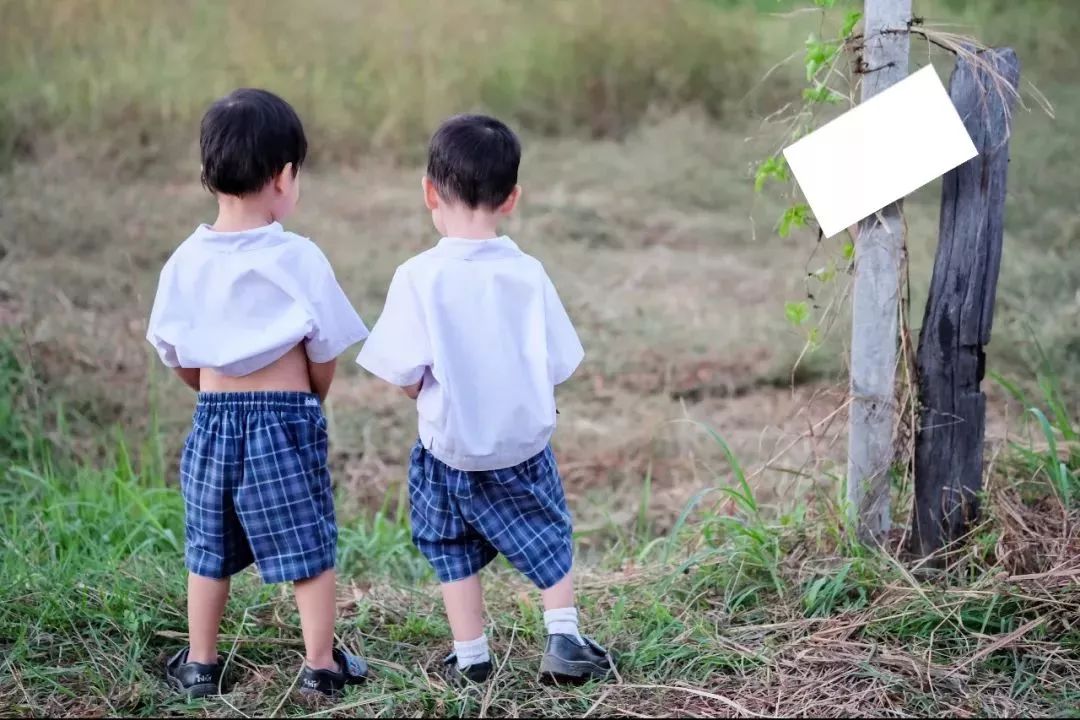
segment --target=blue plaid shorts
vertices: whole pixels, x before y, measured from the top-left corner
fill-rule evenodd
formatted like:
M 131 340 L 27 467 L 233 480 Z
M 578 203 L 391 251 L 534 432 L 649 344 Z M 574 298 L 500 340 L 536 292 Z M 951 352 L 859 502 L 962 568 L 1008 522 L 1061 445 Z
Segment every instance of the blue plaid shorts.
M 510 563 L 541 589 L 552 587 L 570 571 L 573 559 L 572 526 L 558 469 L 550 446 L 532 458 L 516 466 L 499 470 L 466 472 L 449 467 L 436 458 L 418 441 L 411 454 L 409 482 L 413 542 L 432 565 L 440 582 L 451 582 L 472 576 L 502 553 Z
M 326 424 L 317 395 L 298 392 L 232 392 L 228 393 L 200 393 L 191 430 L 184 447 L 181 462 L 181 488 L 185 503 L 186 564 L 193 574 L 213 578 L 227 578 L 255 562 L 265 583 L 296 581 L 316 576 L 335 566 L 337 533 L 327 458 L 328 445 Z

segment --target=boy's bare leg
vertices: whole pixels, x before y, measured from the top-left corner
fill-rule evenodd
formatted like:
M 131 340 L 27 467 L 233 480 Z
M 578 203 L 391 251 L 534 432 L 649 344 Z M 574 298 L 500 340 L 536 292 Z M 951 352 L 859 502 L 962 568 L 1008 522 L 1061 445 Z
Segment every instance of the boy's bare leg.
M 340 669 L 333 657 L 334 633 L 336 614 L 336 570 L 330 569 L 315 577 L 296 582 L 294 586 L 296 601 L 299 612 L 306 653 L 306 663 L 310 668 L 336 671 Z
M 469 642 L 484 635 L 484 609 L 482 587 L 478 574 L 465 579 L 441 584 L 442 594 L 453 636 L 456 642 Z
M 544 609 L 547 611 L 565 608 L 571 608 L 575 606 L 575 599 L 573 583 L 573 571 L 571 570 L 557 583 L 553 586 L 541 592 Z
M 217 647 L 219 628 L 228 597 L 230 586 L 230 579 L 214 579 L 189 573 L 188 587 L 189 661 L 205 664 L 215 664 L 218 658 Z

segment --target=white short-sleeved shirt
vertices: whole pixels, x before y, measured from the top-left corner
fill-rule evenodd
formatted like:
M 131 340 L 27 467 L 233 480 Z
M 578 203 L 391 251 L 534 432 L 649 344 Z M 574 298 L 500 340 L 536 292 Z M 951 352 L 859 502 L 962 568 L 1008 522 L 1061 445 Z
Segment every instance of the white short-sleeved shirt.
M 277 222 L 263 227 L 237 232 L 218 232 L 202 224 L 176 250 L 162 269 L 146 337 L 168 367 L 209 368 L 231 376 L 243 376 L 268 366 L 302 341 L 311 362 L 328 362 L 368 335 L 366 327 L 344 294 L 325 255 L 312 241 L 287 231 Z
M 435 457 L 454 468 L 467 471 L 503 469 L 521 463 L 542 450 L 549 441 L 557 422 L 553 387 L 569 378 L 585 356 L 581 343 L 553 285 L 540 262 L 520 250 L 508 237 L 482 241 L 444 238 L 435 247 L 403 263 L 394 274 L 383 311 L 359 355 L 358 363 L 380 378 L 404 387 L 424 380 L 417 404 L 421 442 Z

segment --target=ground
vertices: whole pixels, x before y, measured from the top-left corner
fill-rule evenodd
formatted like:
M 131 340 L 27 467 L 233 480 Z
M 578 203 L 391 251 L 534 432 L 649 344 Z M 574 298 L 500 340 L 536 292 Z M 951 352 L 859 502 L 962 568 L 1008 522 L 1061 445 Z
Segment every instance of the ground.
M 136 474 L 131 449 L 117 443 L 100 466 L 85 466 L 62 445 L 40 438 L 22 445 L 7 416 L 0 437 L 6 455 L 15 455 L 8 482 L 0 491 L 0 575 L 0 714 L 56 716 L 473 716 L 786 716 L 849 717 L 855 715 L 1074 716 L 1080 696 L 1079 517 L 1036 482 L 1021 490 L 1003 480 L 990 486 L 985 523 L 951 557 L 948 571 L 853 545 L 837 534 L 836 507 L 827 497 L 807 501 L 798 513 L 768 520 L 749 494 L 732 494 L 732 513 L 711 512 L 660 537 L 637 528 L 612 536 L 579 567 L 577 585 L 584 630 L 617 652 L 619 675 L 611 682 L 576 688 L 548 688 L 535 682 L 542 640 L 539 596 L 501 562 L 484 574 L 496 673 L 490 684 L 465 692 L 448 687 L 437 670 L 449 646 L 449 632 L 429 570 L 410 545 L 403 517 L 383 514 L 343 524 L 340 541 L 339 642 L 371 659 L 375 678 L 335 701 L 306 702 L 294 692 L 302 657 L 297 616 L 288 586 L 264 586 L 250 571 L 237 576 L 222 630 L 222 653 L 227 659 L 231 690 L 220 698 L 189 703 L 170 694 L 161 679 L 162 662 L 184 639 L 181 500 L 150 461 Z M 37 419 L 19 419 L 31 430 Z
M 299 57 L 277 52 L 281 19 L 205 3 L 197 25 L 179 5 L 180 34 L 144 5 L 91 0 L 50 13 L 25 2 L 0 51 L 18 69 L 0 83 L 0 485 L 0 714 L 37 715 L 801 715 L 1063 715 L 1080 706 L 1080 524 L 1076 412 L 1080 265 L 1071 260 L 1078 233 L 1071 141 L 1077 128 L 1074 37 L 1078 19 L 1059 5 L 993 13 L 958 0 L 920 4 L 940 30 L 955 13 L 1018 47 L 1026 74 L 1058 108 L 1053 120 L 1027 85 L 1012 141 L 1005 256 L 989 363 L 990 422 L 984 519 L 961 548 L 930 564 L 903 555 L 911 487 L 901 479 L 894 490 L 897 532 L 882 549 L 852 543 L 843 509 L 848 268 L 841 238 L 819 242 L 811 228 L 778 238 L 781 191 L 753 192 L 754 164 L 776 150 L 780 131 L 765 99 L 799 97 L 790 72 L 750 88 L 772 63 L 824 28 L 816 15 L 766 16 L 743 7 L 721 17 L 703 15 L 705 4 L 638 2 L 641 13 L 610 13 L 604 2 L 563 4 L 544 22 L 545 5 L 509 5 L 469 26 L 517 49 L 513 72 L 503 72 L 464 34 L 433 54 L 423 42 L 398 52 L 416 23 L 418 5 L 388 4 L 369 22 L 329 26 L 343 6 L 326 0 L 288 36 Z M 524 202 L 507 232 L 546 264 L 583 338 L 588 360 L 559 392 L 560 426 L 554 441 L 576 522 L 584 628 L 621 655 L 614 684 L 552 689 L 535 684 L 541 629 L 538 597 L 502 565 L 486 577 L 498 675 L 480 695 L 449 690 L 436 674 L 449 640 L 431 573 L 411 546 L 402 502 L 405 459 L 414 435 L 414 408 L 398 393 L 345 361 L 327 407 L 341 527 L 341 641 L 373 658 L 377 679 L 334 704 L 303 705 L 291 693 L 299 665 L 297 620 L 288 589 L 262 586 L 250 572 L 238 579 L 224 630 L 236 690 L 220 700 L 191 704 L 169 697 L 161 682 L 160 661 L 183 640 L 182 506 L 175 490 L 175 464 L 194 398 L 153 359 L 143 334 L 158 269 L 196 223 L 213 219 L 213 199 L 198 185 L 194 127 L 207 92 L 252 76 L 295 95 L 311 125 L 312 161 L 303 171 L 301 209 L 287 225 L 323 246 L 347 293 L 369 324 L 377 318 L 394 266 L 437 240 L 420 202 L 417 139 L 449 107 L 473 106 L 479 72 L 485 101 L 502 102 L 525 129 Z M 937 187 L 930 186 L 906 201 L 913 327 L 918 327 L 936 241 Z M 835 298 L 838 311 L 819 348 L 804 354 L 806 336 Z M 785 301 L 815 304 L 812 322 L 796 328 L 785 318 Z M 223 67 L 190 62 L 234 35 Z M 457 5 L 421 28 L 434 37 L 457 25 Z M 1043 408 L 1048 426 L 1020 423 L 1021 407 Z M 836 281 L 823 284 L 810 275 L 836 262 Z M 1013 404 L 1005 384 L 1029 395 Z M 933 55 L 944 78 L 951 61 Z M 451 78 L 429 69 L 465 68 Z

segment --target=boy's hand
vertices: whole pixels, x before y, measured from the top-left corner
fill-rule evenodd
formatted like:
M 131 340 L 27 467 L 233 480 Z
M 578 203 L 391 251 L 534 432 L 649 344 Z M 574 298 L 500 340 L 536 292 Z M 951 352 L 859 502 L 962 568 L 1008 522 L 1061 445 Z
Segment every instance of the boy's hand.
M 417 400 L 423 385 L 423 379 L 412 385 L 402 387 L 403 392 L 412 400 Z
M 172 369 L 182 381 L 196 392 L 200 391 L 200 368 L 188 368 L 176 367 Z
M 313 392 L 317 394 L 321 401 L 325 401 L 329 391 L 336 370 L 337 360 L 335 359 L 325 363 L 318 363 L 308 362 L 310 384 Z

